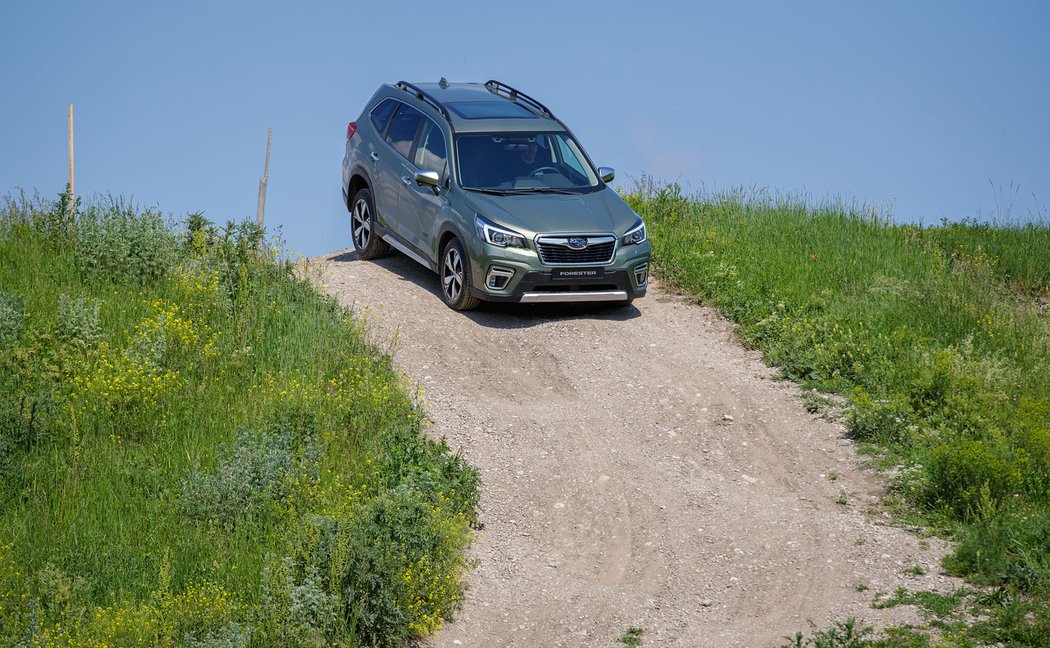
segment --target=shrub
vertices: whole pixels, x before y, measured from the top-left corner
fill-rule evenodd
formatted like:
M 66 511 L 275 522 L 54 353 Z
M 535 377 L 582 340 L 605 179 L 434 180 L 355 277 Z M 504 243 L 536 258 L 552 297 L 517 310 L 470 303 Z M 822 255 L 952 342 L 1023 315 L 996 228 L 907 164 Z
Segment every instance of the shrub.
M 316 479 L 317 461 L 320 451 L 316 430 L 311 420 L 301 418 L 297 420 L 288 420 L 260 430 L 243 429 L 237 433 L 233 443 L 226 447 L 214 472 L 193 471 L 184 478 L 181 499 L 181 509 L 192 519 L 203 522 L 212 522 L 230 531 L 244 520 L 266 513 L 270 505 L 287 497 L 294 482 L 298 479 Z
M 251 628 L 231 621 L 219 629 L 208 632 L 199 638 L 192 633 L 186 635 L 183 642 L 184 648 L 248 648 L 252 635 Z
M 299 568 L 291 557 L 285 557 L 275 569 L 266 569 L 262 579 L 262 598 L 259 623 L 261 633 L 272 645 L 291 646 L 326 646 L 339 642 L 341 631 L 345 629 L 339 606 L 339 596 L 329 592 L 327 585 L 314 566 Z
M 195 322 L 179 305 L 161 300 L 153 300 L 150 313 L 135 326 L 133 339 L 128 350 L 128 355 L 138 362 L 152 365 L 158 368 L 177 368 L 183 365 L 200 365 L 215 354 L 216 336 L 208 325 Z
M 11 635 L 22 630 L 26 622 L 26 595 L 24 577 L 19 568 L 12 551 L 14 545 L 8 544 L 0 545 L 0 640 L 5 645 L 14 645 L 18 637 Z
M 59 297 L 57 308 L 56 327 L 56 334 L 59 339 L 66 342 L 72 342 L 87 347 L 94 347 L 102 338 L 99 317 L 100 301 L 82 296 L 73 298 L 63 293 Z
M 0 345 L 6 345 L 13 344 L 18 338 L 22 331 L 24 319 L 24 311 L 23 300 L 21 296 L 0 290 Z
M 888 443 L 907 441 L 910 437 L 905 433 L 912 421 L 913 413 L 906 400 L 898 394 L 894 393 L 887 398 L 881 399 L 874 398 L 860 386 L 853 390 L 850 401 L 851 406 L 846 418 L 847 424 L 851 437 L 863 441 L 877 441 Z
M 176 646 L 178 640 L 213 641 L 224 639 L 231 642 L 242 636 L 247 629 L 237 626 L 234 633 L 230 622 L 240 615 L 241 603 L 221 585 L 205 581 L 189 585 L 177 594 L 162 591 L 156 592 L 145 602 L 114 605 L 97 608 L 80 634 L 91 639 L 87 645 L 135 648 L 142 646 Z M 220 642 L 204 645 L 224 645 Z
M 854 618 L 850 618 L 843 622 L 837 622 L 830 628 L 816 632 L 811 638 L 806 638 L 800 631 L 793 637 L 785 637 L 791 643 L 783 644 L 781 648 L 869 648 L 874 645 L 872 639 L 874 630 L 870 627 L 859 626 Z
M 221 280 L 231 301 L 235 302 L 252 288 L 254 279 L 258 273 L 264 270 L 263 264 L 258 263 L 261 256 L 260 250 L 264 239 L 264 231 L 255 224 L 247 221 L 236 223 L 230 221 L 225 226 L 215 244 L 220 263 L 219 268 Z
M 1001 442 L 972 439 L 955 439 L 934 448 L 926 464 L 928 472 L 927 490 L 924 495 L 925 505 L 937 509 L 948 506 L 962 520 L 979 520 L 993 515 L 1006 503 L 1024 492 L 1027 457 L 1023 450 L 1013 449 Z
M 40 605 L 40 613 L 49 618 L 60 618 L 67 617 L 83 604 L 88 590 L 88 583 L 82 576 L 69 574 L 53 564 L 49 562 L 36 573 L 36 595 L 35 599 Z
M 0 477 L 17 474 L 15 458 L 31 449 L 55 432 L 56 399 L 53 390 L 42 387 L 34 391 L 24 392 L 17 391 L 0 394 Z
M 160 214 L 150 211 L 138 212 L 136 208 L 120 199 L 111 198 L 108 204 L 100 206 L 92 205 L 77 218 L 75 254 L 78 266 L 83 273 L 100 275 L 113 280 L 134 282 L 144 284 L 157 280 L 169 274 L 177 260 L 177 241 L 171 229 Z
M 131 351 L 122 351 L 104 341 L 99 344 L 89 369 L 73 376 L 71 383 L 74 399 L 82 411 L 97 414 L 126 415 L 150 412 L 158 406 L 161 398 L 173 390 L 181 382 L 178 372 L 165 369 L 148 357 Z
M 391 447 L 385 458 L 385 464 L 381 472 L 386 478 L 386 489 L 394 489 L 403 484 L 410 484 L 422 499 L 433 506 L 439 506 L 455 515 L 461 515 L 471 524 L 475 523 L 479 499 L 479 476 L 477 470 L 465 462 L 461 455 L 452 453 L 444 439 L 437 443 L 426 437 L 410 432 L 401 436 Z
M 367 503 L 347 525 L 337 546 L 346 546 L 348 553 L 338 583 L 340 591 L 346 594 L 346 613 L 349 625 L 366 645 L 394 647 L 438 630 L 460 605 L 463 592 L 458 578 L 465 567 L 463 556 L 466 541 L 464 520 L 450 517 L 424 501 L 417 492 L 405 485 Z
M 971 575 L 978 583 L 994 585 L 1006 582 L 1012 583 L 1025 592 L 1041 586 L 1050 586 L 1050 560 L 1045 553 L 1045 548 L 1050 545 L 1050 511 L 1024 511 L 1012 506 L 963 529 L 957 536 L 958 543 L 953 554 L 945 559 L 944 564 L 950 572 L 960 575 Z
M 182 240 L 183 248 L 196 256 L 200 256 L 211 250 L 215 244 L 217 231 L 213 223 L 203 216 L 203 212 L 195 212 L 187 214 L 183 222 L 185 228 Z

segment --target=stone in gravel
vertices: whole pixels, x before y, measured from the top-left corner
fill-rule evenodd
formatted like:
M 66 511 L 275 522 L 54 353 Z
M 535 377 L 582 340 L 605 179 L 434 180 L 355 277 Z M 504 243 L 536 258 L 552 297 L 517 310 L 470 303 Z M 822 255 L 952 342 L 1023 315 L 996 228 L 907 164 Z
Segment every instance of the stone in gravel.
M 724 414 L 722 418 L 722 420 L 727 422 L 731 422 L 734 420 L 732 416 L 728 414 Z

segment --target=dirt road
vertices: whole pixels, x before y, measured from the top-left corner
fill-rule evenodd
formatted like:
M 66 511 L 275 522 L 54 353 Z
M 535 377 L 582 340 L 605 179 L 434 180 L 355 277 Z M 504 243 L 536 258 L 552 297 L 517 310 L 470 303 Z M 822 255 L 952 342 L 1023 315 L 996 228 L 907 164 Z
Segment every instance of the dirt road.
M 435 435 L 442 435 L 482 472 L 482 523 L 473 554 L 478 562 L 463 610 L 430 644 L 434 646 L 612 646 L 630 625 L 644 629 L 643 646 L 778 646 L 784 636 L 853 616 L 875 625 L 918 620 L 913 609 L 872 610 L 873 594 L 897 589 L 948 589 L 957 585 L 937 568 L 945 547 L 876 522 L 884 519 L 875 506 L 885 484 L 858 466 L 858 459 L 841 426 L 807 414 L 793 385 L 773 381 L 757 354 L 741 348 L 730 325 L 713 310 L 692 305 L 656 286 L 632 307 L 616 309 L 603 306 L 485 306 L 475 313 L 453 313 L 437 297 L 437 278 L 400 254 L 367 263 L 346 251 L 320 259 L 322 285 L 345 305 L 370 309 L 382 334 L 396 334 L 395 359 L 400 368 L 425 390 Z M 918 565 L 926 574 L 905 573 Z

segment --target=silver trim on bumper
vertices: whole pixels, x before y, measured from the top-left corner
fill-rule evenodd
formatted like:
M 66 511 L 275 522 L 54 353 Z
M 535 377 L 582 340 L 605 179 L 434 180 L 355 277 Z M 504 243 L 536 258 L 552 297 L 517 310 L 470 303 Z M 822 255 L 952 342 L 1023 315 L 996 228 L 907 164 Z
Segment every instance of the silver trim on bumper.
M 523 293 L 520 302 L 525 303 L 583 302 L 608 301 L 626 301 L 629 295 L 626 291 L 573 291 L 569 292 L 529 292 Z

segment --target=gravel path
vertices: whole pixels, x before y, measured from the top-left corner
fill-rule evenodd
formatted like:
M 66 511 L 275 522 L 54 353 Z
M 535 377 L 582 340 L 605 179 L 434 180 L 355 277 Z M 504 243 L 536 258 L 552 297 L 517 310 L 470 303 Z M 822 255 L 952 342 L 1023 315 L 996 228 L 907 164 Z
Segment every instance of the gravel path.
M 437 296 L 437 278 L 400 254 L 368 263 L 345 251 L 318 259 L 320 284 L 345 305 L 370 311 L 379 336 L 393 337 L 396 364 L 425 391 L 435 435 L 444 437 L 482 472 L 481 532 L 477 535 L 467 600 L 456 620 L 429 642 L 431 646 L 619 646 L 617 639 L 630 626 L 644 628 L 643 646 L 779 646 L 782 637 L 853 616 L 875 625 L 918 621 L 914 609 L 872 610 L 873 594 L 898 588 L 947 590 L 959 585 L 937 567 L 946 548 L 934 538 L 925 543 L 900 529 L 878 524 L 877 499 L 886 487 L 879 478 L 858 468 L 858 459 L 841 426 L 806 413 L 793 385 L 772 381 L 758 354 L 741 348 L 732 326 L 711 309 L 695 306 L 657 286 L 628 309 L 591 305 L 487 305 L 472 314 L 451 312 Z M 926 572 L 918 576 L 903 571 L 916 565 Z

